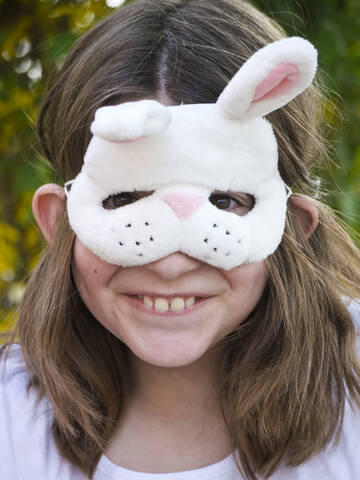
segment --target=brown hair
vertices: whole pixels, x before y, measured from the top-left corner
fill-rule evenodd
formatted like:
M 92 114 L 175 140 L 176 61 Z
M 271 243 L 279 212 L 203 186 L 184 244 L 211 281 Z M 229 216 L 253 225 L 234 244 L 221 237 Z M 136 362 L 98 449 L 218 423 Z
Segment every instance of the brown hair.
M 302 232 L 295 207 L 290 198 L 284 237 L 277 251 L 267 259 L 268 281 L 262 298 L 251 315 L 220 343 L 223 353 L 222 408 L 236 449 L 241 457 L 239 468 L 247 478 L 269 477 L 283 462 L 295 467 L 322 450 L 341 428 L 346 396 L 360 404 L 360 372 L 355 350 L 355 333 L 352 319 L 344 303 L 344 298 L 360 298 L 360 253 L 328 207 L 314 199 L 320 213 L 320 224 L 308 240 Z M 244 61 L 259 48 L 285 36 L 279 26 L 243 0 L 137 0 L 121 8 L 79 39 L 71 51 L 56 82 L 47 95 L 39 116 L 39 135 L 45 151 L 55 170 L 66 180 L 73 179 L 80 170 L 90 136 L 89 127 L 96 109 L 102 105 L 165 95 L 176 104 L 214 102 Z M 76 290 L 70 266 L 73 235 L 63 210 L 54 243 L 49 245 L 27 285 L 14 334 L 19 338 L 31 378 L 29 386 L 37 389 L 40 398 L 48 396 L 54 408 L 53 436 L 61 455 L 91 477 L 121 415 L 131 379 L 126 346 L 102 326 L 87 309 Z M 315 196 L 315 181 L 310 171 L 324 155 L 325 147 L 319 129 L 322 99 L 318 86 L 312 86 L 285 107 L 269 115 L 279 143 L 279 167 L 283 180 L 296 191 Z

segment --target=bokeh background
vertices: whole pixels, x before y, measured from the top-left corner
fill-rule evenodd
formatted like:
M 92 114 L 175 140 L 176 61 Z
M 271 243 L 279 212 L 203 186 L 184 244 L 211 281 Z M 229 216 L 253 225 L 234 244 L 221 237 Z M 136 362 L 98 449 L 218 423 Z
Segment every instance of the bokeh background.
M 0 331 L 6 330 L 21 299 L 28 276 L 38 260 L 43 245 L 43 241 L 31 213 L 31 201 L 33 193 L 38 186 L 49 181 L 61 183 L 44 160 L 35 132 L 35 122 L 44 89 L 63 62 L 67 52 L 77 38 L 102 18 L 128 2 L 121 0 L 0 0 Z M 253 0 L 253 4 L 277 20 L 290 35 L 297 34 L 309 38 L 319 50 L 320 66 L 329 97 L 327 112 L 334 142 L 331 161 L 326 168 L 319 172 L 325 186 L 330 192 L 328 201 L 346 223 L 353 238 L 360 232 L 360 46 L 360 0 L 319 0 L 312 2 L 304 0 L 293 2 L 282 0 Z

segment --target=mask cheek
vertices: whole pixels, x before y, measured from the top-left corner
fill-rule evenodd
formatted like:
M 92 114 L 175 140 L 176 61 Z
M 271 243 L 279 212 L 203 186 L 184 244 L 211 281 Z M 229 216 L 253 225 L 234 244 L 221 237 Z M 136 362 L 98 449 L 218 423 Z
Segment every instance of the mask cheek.
M 254 195 L 256 200 L 254 208 L 247 216 L 251 238 L 249 255 L 247 261 L 249 263 L 258 262 L 265 259 L 277 249 L 282 239 L 285 228 L 287 205 L 287 192 L 284 184 L 279 175 L 275 175 L 274 177 L 265 183 L 260 185 Z
M 237 268 L 247 263 L 249 255 L 251 243 L 251 232 L 245 218 L 241 218 L 241 224 L 237 229 L 233 229 L 232 235 L 234 235 L 235 239 L 235 244 L 234 253 L 226 257 L 226 269 L 229 270 Z

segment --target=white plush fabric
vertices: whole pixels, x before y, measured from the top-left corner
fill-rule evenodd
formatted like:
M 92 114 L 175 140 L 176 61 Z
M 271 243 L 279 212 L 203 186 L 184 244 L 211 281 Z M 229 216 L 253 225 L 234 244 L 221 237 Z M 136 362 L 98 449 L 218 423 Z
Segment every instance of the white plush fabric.
M 220 96 L 217 102 L 235 117 L 250 118 L 262 117 L 283 106 L 307 88 L 311 83 L 316 72 L 317 64 L 317 51 L 311 43 L 304 39 L 297 37 L 292 37 L 275 42 L 260 49 L 241 67 L 228 86 Z M 292 74 L 290 78 L 291 82 L 275 95 L 260 101 L 253 102 L 256 89 L 272 72 L 276 66 L 290 64 L 295 66 L 298 74 Z
M 316 50 L 308 41 L 295 37 L 273 43 L 256 52 L 241 68 L 221 94 L 216 104 L 195 104 L 166 107 L 151 99 L 100 108 L 91 127 L 93 136 L 85 156 L 83 168 L 67 192 L 69 221 L 78 238 L 96 254 L 107 262 L 127 266 L 143 265 L 178 251 L 220 268 L 230 269 L 245 263 L 260 261 L 275 251 L 281 240 L 284 229 L 287 197 L 285 185 L 279 174 L 277 144 L 271 125 L 261 116 L 282 106 L 304 90 L 312 81 L 316 68 Z M 255 207 L 244 216 L 216 208 L 208 199 L 214 190 L 226 192 L 244 192 L 255 196 Z M 155 192 L 129 205 L 112 210 L 103 209 L 103 201 L 110 195 L 134 190 Z

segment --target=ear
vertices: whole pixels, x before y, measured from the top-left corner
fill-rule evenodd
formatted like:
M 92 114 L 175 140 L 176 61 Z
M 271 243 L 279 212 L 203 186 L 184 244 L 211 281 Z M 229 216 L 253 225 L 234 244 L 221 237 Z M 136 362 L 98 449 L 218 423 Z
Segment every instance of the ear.
M 171 117 L 169 109 L 155 100 L 139 100 L 141 101 L 129 102 L 113 106 L 105 106 L 98 109 L 95 114 L 95 118 L 91 126 L 91 131 L 95 137 L 99 137 L 110 142 L 127 142 L 140 140 L 148 136 L 154 135 L 166 129 L 171 120 Z
M 311 43 L 304 39 L 297 37 L 291 37 L 274 42 L 260 49 L 246 61 L 224 90 L 218 99 L 217 104 L 225 111 L 233 117 L 246 119 L 261 117 L 283 106 L 302 92 L 310 85 L 316 73 L 317 61 L 317 52 Z
M 306 238 L 310 237 L 317 227 L 319 222 L 319 212 L 317 207 L 315 203 L 311 198 L 304 195 L 294 194 L 288 199 L 294 207 L 295 213 L 298 219 Z
M 56 222 L 61 211 L 64 205 L 65 197 L 65 193 L 63 188 L 56 184 L 46 184 L 38 188 L 33 197 L 32 206 L 34 217 L 43 235 L 48 242 L 48 243 L 52 243 L 55 233 Z

